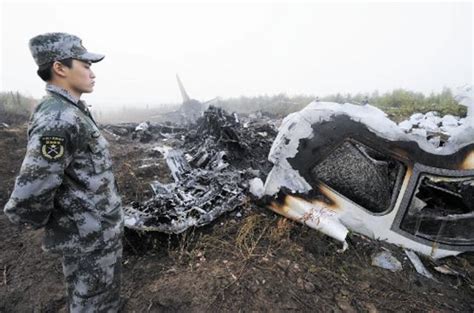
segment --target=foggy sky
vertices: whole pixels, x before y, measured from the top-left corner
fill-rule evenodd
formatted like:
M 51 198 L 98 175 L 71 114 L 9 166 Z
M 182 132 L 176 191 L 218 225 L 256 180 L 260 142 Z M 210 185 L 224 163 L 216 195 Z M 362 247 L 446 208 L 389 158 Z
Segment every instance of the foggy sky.
M 385 91 L 401 88 L 427 93 L 440 91 L 444 86 L 452 88 L 473 82 L 473 32 L 472 25 L 473 7 L 471 3 L 411 3 L 297 4 L 212 4 L 120 3 L 122 4 L 83 2 L 77 4 L 50 2 L 32 4 L 5 2 L 1 5 L 0 91 L 19 91 L 38 98 L 44 95 L 44 84 L 35 73 L 37 68 L 27 46 L 29 38 L 41 33 L 57 31 L 75 34 L 82 38 L 84 45 L 89 51 L 106 54 L 105 60 L 91 66 L 97 76 L 94 93 L 83 97 L 89 103 L 110 107 L 126 104 L 155 104 L 181 101 L 175 77 L 178 72 L 190 97 L 204 101 L 219 96 L 224 98 L 278 93 L 324 95 L 339 92 L 347 93 Z

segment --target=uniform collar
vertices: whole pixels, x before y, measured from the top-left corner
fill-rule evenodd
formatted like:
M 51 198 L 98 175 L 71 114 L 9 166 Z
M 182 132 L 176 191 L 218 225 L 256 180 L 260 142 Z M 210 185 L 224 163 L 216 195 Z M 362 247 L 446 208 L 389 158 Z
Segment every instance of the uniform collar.
M 89 112 L 86 105 L 84 101 L 82 101 L 75 97 L 68 91 L 65 89 L 60 87 L 53 84 L 47 84 L 46 87 L 46 91 L 52 93 L 62 96 L 82 110 L 86 112 Z
M 46 91 L 61 95 L 71 102 L 77 105 L 79 101 L 80 100 L 75 97 L 68 91 L 67 90 L 53 84 L 47 84 L 46 87 Z

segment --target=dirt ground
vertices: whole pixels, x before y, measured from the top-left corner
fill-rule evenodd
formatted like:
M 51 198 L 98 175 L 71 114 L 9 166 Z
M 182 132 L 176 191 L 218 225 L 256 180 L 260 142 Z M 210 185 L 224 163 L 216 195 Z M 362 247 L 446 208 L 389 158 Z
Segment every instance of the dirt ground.
M 127 299 L 124 312 L 197 312 L 212 311 L 249 312 L 253 311 L 274 312 L 297 311 L 306 312 L 474 312 L 474 253 L 469 253 L 436 261 L 421 258 L 438 281 L 431 280 L 417 274 L 401 248 L 350 234 L 349 249 L 341 254 L 336 251 L 341 247 L 337 242 L 315 231 L 278 216 L 269 210 L 249 201 L 239 212 L 233 212 L 222 217 L 207 227 L 190 230 L 180 235 L 148 234 L 126 231 L 123 267 L 123 296 Z M 59 256 L 43 253 L 40 247 L 42 232 L 12 225 L 2 213 L 0 217 L 0 312 L 67 312 L 62 273 Z M 169 179 L 169 173 L 163 162 L 148 151 L 150 146 L 123 139 L 116 140 L 108 135 L 114 160 L 114 167 L 125 205 L 131 201 L 147 199 L 151 192 L 147 183 L 156 178 Z M 8 199 L 25 151 L 26 129 L 26 125 L 0 130 L 0 204 L 2 208 Z M 403 271 L 394 272 L 371 266 L 372 255 L 385 249 L 391 251 L 403 265 Z M 444 263 L 460 272 L 460 277 L 437 273 L 432 267 Z M 140 169 L 143 157 L 156 158 L 156 165 Z

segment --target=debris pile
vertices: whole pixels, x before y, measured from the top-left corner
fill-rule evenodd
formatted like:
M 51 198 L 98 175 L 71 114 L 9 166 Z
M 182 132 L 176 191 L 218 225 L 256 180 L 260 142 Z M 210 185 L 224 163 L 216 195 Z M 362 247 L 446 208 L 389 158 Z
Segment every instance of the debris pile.
M 163 124 L 146 121 L 139 124 L 137 123 L 122 123 L 113 125 L 111 124 L 106 125 L 103 127 L 104 131 L 108 133 L 113 135 L 116 139 L 123 137 L 130 139 L 137 140 L 144 143 L 155 141 L 164 138 L 173 138 L 177 136 L 183 136 L 188 129 L 187 128 L 178 126 L 171 123 L 165 123 Z
M 427 139 L 430 143 L 436 147 L 440 147 L 445 145 L 454 129 L 464 124 L 466 118 L 462 118 L 455 116 L 449 114 L 441 117 L 439 113 L 434 111 L 432 111 L 425 114 L 419 113 L 414 114 L 408 119 L 399 123 L 398 125 L 405 133 L 419 136 Z
M 153 198 L 143 203 L 134 202 L 127 210 L 126 225 L 131 228 L 169 233 L 180 233 L 192 226 L 204 226 L 226 212 L 232 211 L 244 203 L 245 197 L 243 179 L 243 172 L 221 171 L 211 171 L 200 169 L 192 169 L 185 172 L 180 173 L 181 178 L 174 183 L 166 184 L 155 181 L 152 185 L 155 194 Z
M 186 134 L 184 145 L 192 156 L 190 163 L 197 167 L 205 166 L 208 162 L 210 157 L 221 154 L 234 168 L 241 169 L 257 169 L 261 170 L 263 175 L 267 175 L 271 167 L 271 163 L 267 161 L 268 152 L 277 133 L 276 126 L 268 119 L 258 119 L 239 117 L 236 113 L 230 114 L 221 108 L 211 106 L 197 122 L 196 127 L 192 127 L 188 134 Z
M 180 233 L 192 226 L 204 226 L 224 213 L 234 210 L 245 202 L 250 179 L 260 176 L 264 177 L 270 169 L 271 164 L 265 160 L 277 130 L 273 125 L 247 118 L 242 122 L 237 114 L 229 114 L 221 108 L 210 107 L 196 123 L 184 131 L 174 133 L 185 138 L 175 147 L 161 146 L 153 148 L 164 157 L 174 179 L 174 183 L 164 184 L 155 180 L 151 185 L 155 195 L 144 203 L 135 202 L 126 208 L 126 227 L 150 231 L 159 231 L 169 233 Z M 153 138 L 155 132 L 149 123 L 143 123 L 135 127 L 134 133 L 147 133 L 148 138 Z

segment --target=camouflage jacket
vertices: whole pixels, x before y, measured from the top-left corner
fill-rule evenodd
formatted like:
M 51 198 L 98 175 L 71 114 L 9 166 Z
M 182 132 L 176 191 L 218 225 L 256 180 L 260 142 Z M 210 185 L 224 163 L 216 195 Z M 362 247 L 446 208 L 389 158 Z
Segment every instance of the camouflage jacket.
M 52 85 L 47 85 L 48 94 L 37 106 L 31 118 L 28 131 L 28 142 L 26 154 L 12 194 L 4 209 L 6 214 L 13 223 L 27 223 L 39 228 L 44 226 L 45 232 L 43 247 L 46 251 L 59 252 L 66 254 L 82 253 L 104 248 L 116 244 L 123 234 L 123 211 L 112 170 L 111 158 L 108 149 L 108 143 L 102 135 L 83 102 L 75 99 L 64 90 Z

